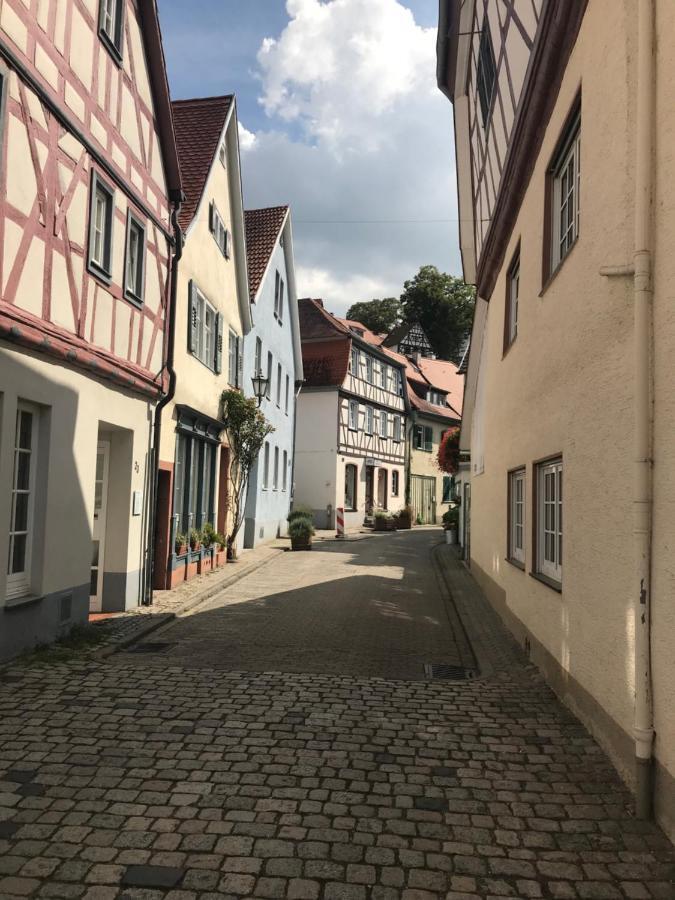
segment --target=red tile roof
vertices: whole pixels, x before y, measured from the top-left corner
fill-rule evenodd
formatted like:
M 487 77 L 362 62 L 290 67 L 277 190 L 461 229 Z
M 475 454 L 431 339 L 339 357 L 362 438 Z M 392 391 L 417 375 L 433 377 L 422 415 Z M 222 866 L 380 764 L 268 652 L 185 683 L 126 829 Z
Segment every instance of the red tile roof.
M 420 357 L 418 365 L 420 370 L 429 383 L 434 387 L 448 393 L 448 404 L 461 414 L 464 388 L 464 376 L 458 373 L 458 367 L 450 361 Z
M 259 289 L 280 232 L 285 222 L 289 207 L 285 206 L 244 211 L 245 223 L 249 286 L 249 294 L 253 302 Z
M 306 298 L 301 298 L 299 302 L 299 313 L 300 333 L 302 341 L 309 340 L 334 338 L 338 336 L 350 337 L 351 333 L 346 326 L 330 313 L 325 310 L 321 300 Z
M 380 335 L 367 328 L 364 324 L 358 321 L 335 317 L 350 330 L 355 330 L 358 336 L 375 346 L 380 346 L 387 335 Z M 359 334 L 360 330 L 364 334 Z
M 208 174 L 219 147 L 220 139 L 230 107 L 234 100 L 233 94 L 224 96 L 174 101 L 172 106 L 175 134 L 181 173 L 182 186 L 186 197 L 179 216 L 179 225 L 185 231 L 193 219 L 203 194 Z
M 302 343 L 302 351 L 304 380 L 305 386 L 337 386 L 343 383 L 348 371 L 350 355 L 350 342 L 344 338 L 337 338 L 306 343 Z

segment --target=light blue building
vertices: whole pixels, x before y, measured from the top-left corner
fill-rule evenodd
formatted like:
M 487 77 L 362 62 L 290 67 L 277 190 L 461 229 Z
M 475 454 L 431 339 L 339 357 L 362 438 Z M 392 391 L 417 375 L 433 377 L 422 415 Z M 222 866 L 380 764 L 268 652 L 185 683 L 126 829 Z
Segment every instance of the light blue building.
M 290 210 L 286 206 L 246 211 L 245 218 L 249 287 L 252 306 L 253 326 L 244 343 L 243 390 L 253 397 L 252 377 L 260 370 L 268 380 L 266 395 L 260 408 L 275 430 L 267 439 L 249 479 L 243 529 L 243 547 L 250 548 L 285 534 L 293 490 L 296 399 L 303 377 L 297 298 L 295 281 Z

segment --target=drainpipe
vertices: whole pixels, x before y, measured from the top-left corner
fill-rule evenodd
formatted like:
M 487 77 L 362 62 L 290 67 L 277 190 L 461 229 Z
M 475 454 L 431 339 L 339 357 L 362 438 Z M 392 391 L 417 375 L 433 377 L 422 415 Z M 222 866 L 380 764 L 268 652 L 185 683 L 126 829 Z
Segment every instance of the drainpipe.
M 633 533 L 636 570 L 634 587 L 635 655 L 635 715 L 634 728 L 636 760 L 636 809 L 639 819 L 651 818 L 653 801 L 652 780 L 654 731 L 651 674 L 651 650 L 650 646 L 652 487 L 651 437 L 652 423 L 650 388 L 651 377 L 652 285 L 651 210 L 653 184 L 654 72 L 654 0 L 643 0 L 638 6 L 637 99 L 636 120 L 636 179 L 634 277 L 635 443 L 633 515 Z
M 171 217 L 174 235 L 175 247 L 171 265 L 171 286 L 169 307 L 168 337 L 166 367 L 169 377 L 168 391 L 160 399 L 156 405 L 153 426 L 153 474 L 151 486 L 150 511 L 147 536 L 148 544 L 145 586 L 143 601 L 145 607 L 153 604 L 153 578 L 155 563 L 155 552 L 157 528 L 156 506 L 158 493 L 159 471 L 159 461 L 162 413 L 163 409 L 174 398 L 176 386 L 176 375 L 174 367 L 175 327 L 177 298 L 178 264 L 182 256 L 183 246 L 183 236 L 178 220 L 182 202 L 182 198 L 174 205 Z

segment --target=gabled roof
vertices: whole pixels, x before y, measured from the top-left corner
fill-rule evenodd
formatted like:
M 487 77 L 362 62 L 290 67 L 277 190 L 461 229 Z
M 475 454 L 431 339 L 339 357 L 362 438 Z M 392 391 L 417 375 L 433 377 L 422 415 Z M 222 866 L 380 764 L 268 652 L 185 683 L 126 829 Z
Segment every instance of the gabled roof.
M 298 301 L 299 310 L 300 332 L 302 341 L 327 339 L 341 337 L 346 338 L 351 336 L 350 330 L 335 317 L 324 309 L 322 301 L 317 299 L 303 298 Z
M 280 233 L 286 220 L 289 209 L 288 205 L 252 210 L 246 210 L 244 214 L 248 268 L 249 290 L 251 301 L 254 302 L 266 271 Z
M 431 403 L 426 400 L 419 397 L 414 391 L 410 391 L 409 395 L 411 406 L 422 414 L 451 421 L 457 421 L 461 419 L 461 414 L 451 406 L 442 407 Z
M 344 318 L 337 319 L 359 337 L 375 346 L 381 345 L 386 336 L 378 334 L 369 329 L 362 323 L 356 320 L 352 320 Z
M 199 205 L 213 161 L 218 150 L 222 133 L 229 111 L 234 99 L 233 94 L 215 97 L 173 101 L 172 105 L 175 137 L 185 199 L 179 217 L 179 225 L 185 232 L 192 221 Z
M 411 339 L 409 343 L 414 344 L 427 350 L 432 351 L 431 344 L 422 326 L 417 322 L 406 322 L 404 321 L 395 326 L 389 334 L 384 337 L 383 343 L 388 347 L 398 346 L 402 343 L 410 336 L 412 332 L 417 332 L 417 340 Z
M 431 386 L 447 393 L 447 402 L 461 414 L 464 385 L 464 376 L 460 374 L 456 365 L 450 361 L 420 357 L 418 367 Z

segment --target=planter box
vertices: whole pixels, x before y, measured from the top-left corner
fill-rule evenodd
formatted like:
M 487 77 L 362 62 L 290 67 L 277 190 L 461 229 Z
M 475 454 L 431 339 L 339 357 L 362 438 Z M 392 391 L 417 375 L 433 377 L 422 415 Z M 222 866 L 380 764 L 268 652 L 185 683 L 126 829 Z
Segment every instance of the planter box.
M 408 530 L 412 528 L 412 521 L 411 517 L 405 516 L 398 516 L 396 519 L 396 528 L 400 530 Z
M 375 531 L 396 531 L 396 522 L 392 520 L 375 519 Z
M 202 555 L 200 563 L 200 574 L 203 574 L 212 570 L 213 564 L 213 560 L 212 551 L 209 549 L 205 549 L 202 551 Z
M 305 540 L 299 539 L 291 539 L 291 549 L 294 551 L 310 551 L 312 548 L 312 542 L 311 538 Z

